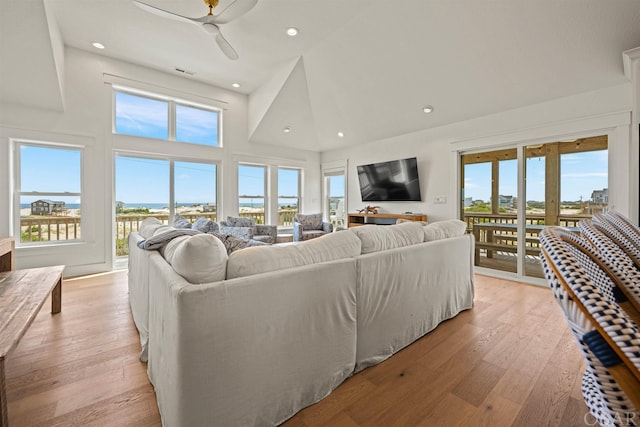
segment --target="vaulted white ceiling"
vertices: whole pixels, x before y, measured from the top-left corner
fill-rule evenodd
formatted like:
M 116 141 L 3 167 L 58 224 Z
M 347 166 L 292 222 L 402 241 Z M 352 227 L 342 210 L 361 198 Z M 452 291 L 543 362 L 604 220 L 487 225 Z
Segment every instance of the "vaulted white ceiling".
M 177 67 L 194 73 L 190 78 L 249 94 L 249 132 L 251 141 L 321 151 L 407 133 L 614 85 L 625 82 L 621 54 L 625 50 L 640 46 L 640 6 L 637 0 L 396 0 L 259 0 L 257 6 L 243 16 L 221 27 L 226 39 L 238 50 L 240 60 L 230 61 L 219 51 L 212 37 L 194 25 L 165 19 L 141 10 L 130 1 L 44 0 L 0 0 L 1 51 L 0 92 L 3 102 L 40 103 L 46 108 L 62 108 L 63 102 L 54 53 L 60 43 L 172 73 Z M 145 0 L 157 7 L 196 18 L 208 12 L 202 0 Z M 291 25 L 301 29 L 297 38 L 287 37 L 284 30 Z M 94 40 L 106 44 L 106 49 L 97 52 L 91 45 Z M 426 116 L 421 109 L 426 104 L 434 105 L 434 112 Z M 242 85 L 238 90 L 230 88 L 234 81 Z M 220 8 L 232 0 L 220 0 Z M 281 130 L 288 126 L 293 130 L 287 134 Z

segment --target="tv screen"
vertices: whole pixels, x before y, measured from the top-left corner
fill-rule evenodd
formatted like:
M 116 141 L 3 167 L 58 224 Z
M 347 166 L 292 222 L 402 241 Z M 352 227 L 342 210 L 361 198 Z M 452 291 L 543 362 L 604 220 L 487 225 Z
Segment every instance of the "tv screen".
M 362 201 L 421 201 L 421 197 L 416 157 L 404 159 L 377 163 L 373 164 L 357 166 L 357 170 L 362 198 Z

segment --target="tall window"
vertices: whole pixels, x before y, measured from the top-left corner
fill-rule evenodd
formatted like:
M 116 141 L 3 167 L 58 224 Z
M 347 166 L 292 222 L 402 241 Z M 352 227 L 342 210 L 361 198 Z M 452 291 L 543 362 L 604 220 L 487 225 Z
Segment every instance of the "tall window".
M 114 132 L 118 134 L 124 134 L 166 140 L 212 146 L 219 146 L 221 112 L 215 109 L 202 106 L 189 105 L 178 100 L 149 96 L 143 96 L 119 90 L 115 90 Z
M 81 176 L 82 150 L 75 148 L 17 143 L 18 160 L 18 187 L 17 192 L 19 199 L 19 242 L 55 242 L 81 239 L 81 216 L 82 182 Z
M 258 165 L 239 164 L 238 169 L 238 185 L 239 215 L 242 217 L 251 217 L 259 224 L 265 224 L 266 184 L 266 166 Z
M 292 226 L 295 215 L 299 212 L 300 200 L 300 169 L 278 168 L 278 226 Z
M 189 162 L 117 155 L 115 161 L 116 203 L 116 256 L 128 255 L 127 235 L 132 231 L 136 231 L 143 220 L 149 217 L 154 217 L 167 224 L 173 216 L 180 215 L 191 222 L 200 217 L 205 217 L 215 221 L 217 212 L 217 164 Z

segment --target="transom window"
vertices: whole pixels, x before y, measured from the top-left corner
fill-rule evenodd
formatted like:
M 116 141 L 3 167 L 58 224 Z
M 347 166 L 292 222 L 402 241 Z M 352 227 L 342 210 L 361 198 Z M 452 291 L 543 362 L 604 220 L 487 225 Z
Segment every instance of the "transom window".
M 115 107 L 113 129 L 113 133 L 211 146 L 216 147 L 220 146 L 220 133 L 221 111 L 211 107 L 193 105 L 176 99 L 136 94 L 121 90 L 114 90 L 114 103 Z

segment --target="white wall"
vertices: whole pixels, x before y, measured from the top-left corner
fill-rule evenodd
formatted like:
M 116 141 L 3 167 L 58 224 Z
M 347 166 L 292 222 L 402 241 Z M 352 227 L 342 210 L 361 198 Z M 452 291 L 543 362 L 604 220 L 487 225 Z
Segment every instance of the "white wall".
M 112 225 L 114 208 L 113 181 L 113 150 L 128 150 L 140 153 L 153 153 L 158 151 L 158 142 L 141 138 L 114 138 L 111 132 L 111 82 L 189 100 L 209 103 L 223 107 L 223 148 L 212 149 L 208 147 L 197 148 L 189 154 L 193 158 L 219 161 L 221 165 L 220 181 L 223 189 L 218 195 L 222 218 L 237 213 L 237 163 L 247 161 L 272 165 L 304 168 L 303 210 L 316 211 L 320 209 L 321 180 L 319 163 L 320 155 L 314 152 L 254 144 L 248 142 L 247 96 L 192 80 L 96 55 L 72 48 L 65 48 L 65 112 L 58 112 L 15 105 L 0 104 L 0 204 L 0 235 L 11 234 L 12 179 L 9 140 L 13 138 L 70 143 L 85 146 L 87 155 L 85 170 L 86 176 L 82 211 L 87 240 L 81 243 L 56 246 L 23 247 L 17 249 L 16 268 L 58 264 L 67 264 L 66 276 L 109 270 L 113 266 Z M 180 156 L 184 151 L 177 142 L 162 148 L 171 155 Z
M 621 212 L 637 218 L 637 181 L 638 169 L 630 155 L 630 113 L 632 106 L 632 84 L 622 85 L 525 107 L 432 129 L 372 142 L 361 146 L 329 151 L 322 154 L 321 163 L 327 163 L 348 158 L 348 211 L 353 212 L 365 206 L 361 199 L 356 169 L 357 165 L 415 156 L 418 160 L 422 198 L 423 202 L 380 202 L 381 212 L 398 213 L 407 211 L 426 213 L 431 221 L 458 217 L 458 189 L 457 152 L 492 148 L 526 142 L 551 142 L 573 137 L 609 134 L 609 184 L 611 205 Z M 435 196 L 446 196 L 447 202 L 443 204 L 434 204 Z

